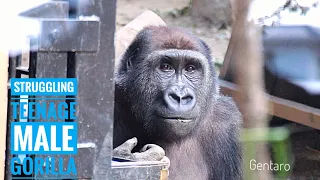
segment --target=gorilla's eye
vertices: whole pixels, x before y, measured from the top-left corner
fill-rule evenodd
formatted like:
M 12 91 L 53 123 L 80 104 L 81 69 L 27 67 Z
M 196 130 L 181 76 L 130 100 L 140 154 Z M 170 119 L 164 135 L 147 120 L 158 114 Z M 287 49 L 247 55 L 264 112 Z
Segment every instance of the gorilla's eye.
M 160 66 L 160 70 L 165 71 L 171 71 L 173 69 L 171 65 L 167 63 L 162 63 Z
M 190 72 L 194 72 L 196 69 L 197 68 L 193 65 L 188 65 L 185 69 L 185 71 Z

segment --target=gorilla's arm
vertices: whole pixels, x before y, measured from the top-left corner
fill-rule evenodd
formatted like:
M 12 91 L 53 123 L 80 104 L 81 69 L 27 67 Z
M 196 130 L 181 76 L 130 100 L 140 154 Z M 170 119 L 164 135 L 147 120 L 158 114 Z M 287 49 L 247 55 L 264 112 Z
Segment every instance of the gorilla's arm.
M 214 135 L 209 132 L 203 134 L 210 138 L 206 139 L 207 143 L 204 143 L 205 154 L 208 158 L 206 159 L 210 169 L 211 169 L 210 174 L 211 179 L 240 180 L 242 179 L 242 151 L 241 144 L 239 140 L 240 134 L 240 128 L 242 125 L 242 116 L 238 109 L 234 100 L 230 97 L 220 95 L 217 100 L 217 103 L 214 107 L 213 113 L 218 121 L 207 121 L 206 127 L 211 127 L 210 131 L 218 131 L 214 128 L 219 126 L 219 134 Z M 218 155 L 223 152 L 222 156 Z M 215 137 L 219 137 L 219 139 L 215 139 Z
M 142 137 L 146 136 L 141 134 L 138 135 L 133 133 L 131 127 L 135 127 L 135 124 L 130 124 L 131 121 L 123 122 L 123 118 L 124 120 L 131 119 L 129 114 L 118 111 L 123 108 L 123 105 L 119 104 L 120 100 L 116 97 L 115 110 L 114 132 L 113 141 L 113 157 L 135 161 L 160 161 L 169 162 L 169 159 L 165 156 L 165 152 L 163 148 L 159 146 L 154 144 L 150 144 L 146 142 L 141 140 L 141 136 Z M 138 140 L 138 136 L 140 140 L 138 146 Z M 141 145 L 145 145 L 142 148 Z M 138 150 L 140 152 L 134 152 Z M 116 93 L 120 90 L 117 90 L 116 92 Z M 136 148 L 141 148 L 140 150 Z M 138 131 L 141 132 L 143 131 Z

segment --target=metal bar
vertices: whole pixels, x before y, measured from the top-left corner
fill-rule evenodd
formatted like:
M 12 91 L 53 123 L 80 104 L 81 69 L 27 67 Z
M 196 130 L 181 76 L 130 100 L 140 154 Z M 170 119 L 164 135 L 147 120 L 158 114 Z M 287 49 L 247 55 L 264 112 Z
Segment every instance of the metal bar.
M 65 53 L 52 53 L 38 52 L 37 56 L 36 75 L 37 78 L 48 78 L 53 77 L 57 78 L 62 77 L 60 78 L 65 78 L 67 74 L 67 54 Z
M 21 78 L 21 74 L 26 75 L 30 74 L 29 73 L 29 68 L 28 67 L 20 66 L 18 67 L 16 67 L 17 74 L 19 74 Z
M 65 78 L 67 74 L 67 54 L 65 53 L 56 53 L 42 52 L 38 52 L 37 55 L 36 77 L 39 78 Z M 39 157 L 43 158 L 48 157 L 58 159 L 61 157 L 63 158 L 63 167 L 66 168 L 70 157 L 69 155 L 37 155 L 34 157 Z M 56 100 L 52 101 L 39 99 L 40 100 L 36 100 L 36 102 L 43 103 L 45 103 L 48 108 L 50 102 L 54 102 L 55 106 L 56 106 L 61 102 L 66 101 L 64 100 Z M 56 172 L 58 172 L 59 168 L 59 163 L 56 162 L 54 167 Z M 50 175 L 42 176 L 35 175 L 35 177 L 39 178 L 50 177 Z M 60 119 L 58 120 L 53 120 L 56 122 L 64 122 L 64 119 Z M 37 98 L 46 98 L 43 96 L 37 96 Z M 40 121 L 46 121 L 48 120 L 39 119 L 41 120 L 37 120 L 37 122 Z M 53 96 L 50 98 L 58 98 L 58 96 Z
M 8 93 L 7 98 L 7 117 L 6 140 L 6 146 L 5 157 L 6 155 L 5 162 L 5 174 L 4 178 L 6 179 L 10 179 L 11 177 L 11 169 L 10 171 L 11 163 L 11 159 L 12 155 L 10 151 L 11 150 L 10 143 L 11 138 L 10 127 L 11 129 L 10 123 L 14 121 L 12 118 L 12 109 L 10 104 L 11 100 L 11 96 L 10 89 L 9 87 L 7 93 Z M 8 75 L 8 82 L 12 77 L 16 77 L 16 67 L 17 63 L 16 58 L 12 57 L 9 58 Z M 7 83 L 9 84 L 11 83 Z
M 67 53 L 54 53 L 39 51 L 30 53 L 29 70 L 30 78 L 48 78 L 53 77 L 57 78 L 60 77 L 64 78 L 67 74 Z M 69 8 L 68 6 L 68 2 L 57 2 L 57 1 L 39 7 L 31 10 L 29 15 L 35 18 L 68 18 L 68 13 Z M 59 157 L 63 157 L 64 159 L 63 163 L 65 168 L 69 157 L 70 156 L 55 156 L 41 155 L 37 155 L 33 157 L 40 157 L 44 158 L 47 157 L 54 158 L 58 159 Z M 32 45 L 39 48 L 41 45 L 38 39 L 31 39 L 30 43 L 32 48 Z M 49 101 L 40 99 L 36 102 L 45 103 L 49 106 Z M 41 26 L 42 28 L 40 32 L 42 34 L 49 33 L 42 30 L 45 28 L 48 26 Z M 54 168 L 57 173 L 59 167 L 58 163 L 56 163 Z M 64 100 L 55 100 L 54 103 L 56 105 Z M 38 121 L 47 121 L 42 119 L 41 119 Z M 47 21 L 43 20 L 39 20 L 40 22 Z M 35 174 L 36 179 L 39 176 Z M 50 175 L 46 175 L 45 177 L 50 177 Z M 44 38 L 40 36 L 40 40 Z M 58 121 L 62 122 L 65 120 L 60 120 Z M 41 96 L 37 98 L 43 98 Z M 42 176 L 38 178 L 43 178 Z M 31 101 L 35 101 L 37 100 L 33 100 Z
M 90 160 L 88 154 L 80 153 L 78 155 L 77 168 L 79 173 L 79 178 L 83 177 L 97 179 L 110 179 L 111 175 L 111 162 L 113 133 L 114 99 L 114 84 L 113 80 L 114 66 L 114 43 L 115 21 L 116 0 L 111 0 L 83 1 L 79 0 L 80 5 L 79 6 L 86 2 L 85 7 L 78 9 L 77 16 L 89 16 L 94 15 L 100 17 L 100 26 L 98 27 L 100 32 L 99 48 L 97 52 L 93 54 L 76 52 L 76 57 L 77 61 L 76 68 L 76 76 L 79 82 L 77 99 L 78 105 L 79 138 L 78 139 L 79 143 L 86 143 L 91 142 L 96 144 L 95 158 L 94 165 L 91 169 L 93 172 L 82 173 Z M 92 30 L 88 30 L 92 33 Z
M 77 173 L 78 179 L 92 179 L 93 175 L 93 169 L 95 160 L 96 150 L 96 146 L 87 146 L 83 147 L 78 147 L 78 155 L 76 155 L 74 156 L 77 168 Z M 82 144 L 94 144 L 92 143 L 79 143 L 78 146 Z
M 97 52 L 99 48 L 99 40 L 100 34 L 99 27 L 100 25 L 99 18 L 98 18 L 80 20 L 76 19 L 43 19 L 39 20 L 40 25 L 41 29 L 40 33 L 38 40 L 38 51 L 53 52 L 71 51 L 73 52 L 77 51 L 88 52 Z
M 34 18 L 64 18 L 68 16 L 69 7 L 69 3 L 65 1 L 50 1 L 24 12 L 20 13 L 20 16 L 22 16 Z
M 11 77 L 16 77 L 16 67 L 17 63 L 16 65 L 17 62 L 16 57 L 10 57 L 9 60 L 8 72 L 9 74 L 9 81 Z
M 29 78 L 35 78 L 36 76 L 37 59 L 37 52 L 30 52 L 29 57 Z

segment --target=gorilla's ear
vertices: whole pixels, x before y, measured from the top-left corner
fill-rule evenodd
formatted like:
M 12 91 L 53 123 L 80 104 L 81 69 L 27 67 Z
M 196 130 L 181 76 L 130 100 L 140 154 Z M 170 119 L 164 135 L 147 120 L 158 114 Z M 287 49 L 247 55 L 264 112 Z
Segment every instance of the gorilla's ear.
M 132 65 L 132 61 L 131 63 L 132 57 L 132 56 L 128 58 L 126 64 L 126 69 L 129 69 Z
M 201 43 L 204 47 L 206 51 L 210 52 L 211 51 L 208 45 L 201 39 L 199 39 Z
M 212 59 L 211 54 L 211 49 L 209 47 L 203 40 L 199 39 L 200 41 L 200 42 L 204 48 L 205 54 L 209 61 L 210 60 Z
M 135 40 L 128 48 L 126 54 L 127 58 L 124 59 L 128 60 L 126 62 L 126 70 L 127 70 L 131 68 L 132 68 L 133 64 L 132 62 L 136 60 L 135 59 L 137 56 L 139 52 L 139 47 L 138 43 L 139 44 L 137 40 Z
M 124 64 L 125 70 L 129 70 L 132 66 L 133 65 L 132 63 L 137 54 L 137 51 L 139 51 L 138 48 L 134 48 L 134 46 L 132 45 L 130 46 L 129 46 L 124 56 L 125 61 Z

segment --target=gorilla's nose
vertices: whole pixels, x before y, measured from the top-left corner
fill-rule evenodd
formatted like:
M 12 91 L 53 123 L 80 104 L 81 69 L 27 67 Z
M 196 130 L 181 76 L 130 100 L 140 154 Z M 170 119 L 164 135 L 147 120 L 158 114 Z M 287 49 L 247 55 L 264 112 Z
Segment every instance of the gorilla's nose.
M 179 112 L 183 112 L 191 110 L 195 105 L 196 101 L 195 95 L 193 91 L 189 88 L 184 88 L 182 89 L 177 86 L 172 86 L 165 91 L 164 96 L 164 100 L 168 107 L 169 108 L 174 111 Z

